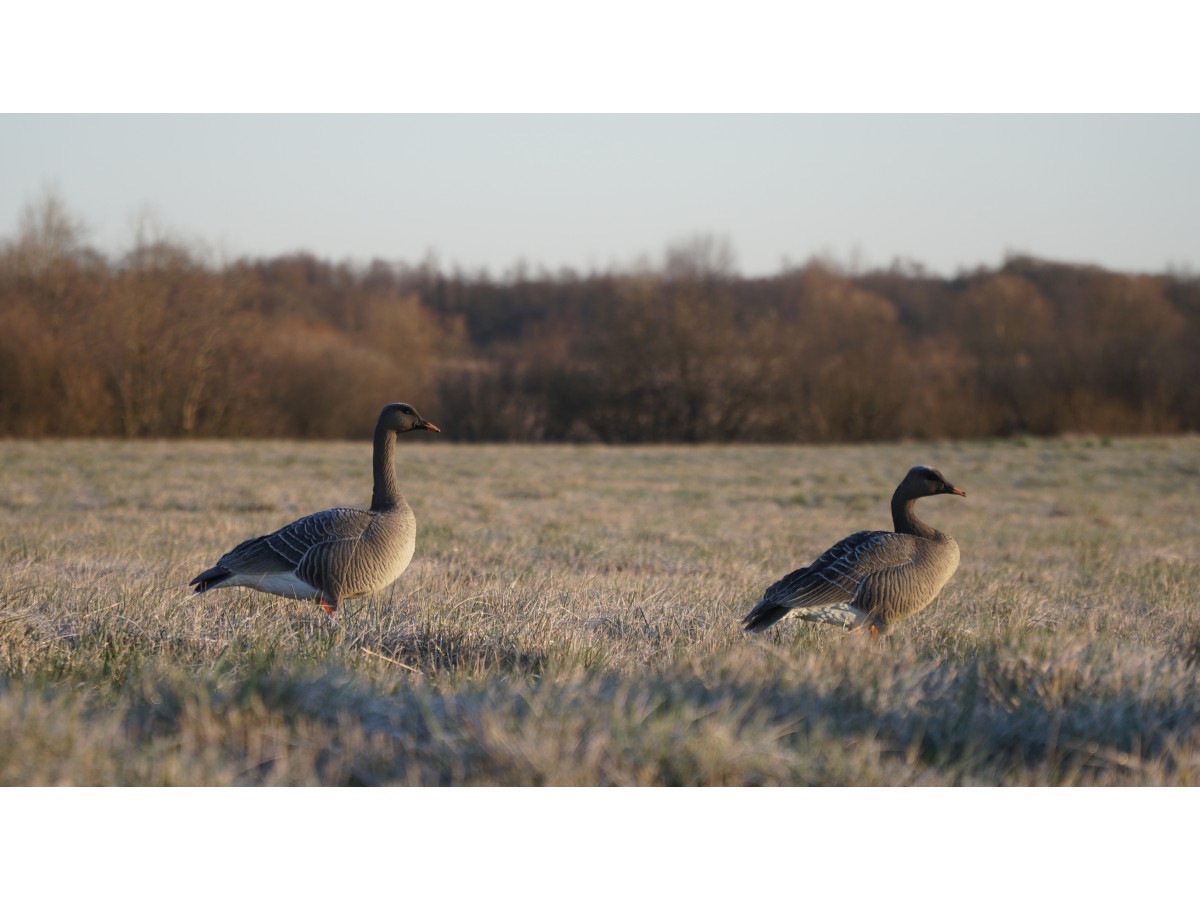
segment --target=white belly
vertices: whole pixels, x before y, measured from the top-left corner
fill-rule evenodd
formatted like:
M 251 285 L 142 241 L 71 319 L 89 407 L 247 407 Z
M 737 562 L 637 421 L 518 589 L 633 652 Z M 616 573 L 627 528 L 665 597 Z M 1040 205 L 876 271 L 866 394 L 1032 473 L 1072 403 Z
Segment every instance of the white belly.
M 838 625 L 848 629 L 858 628 L 866 619 L 866 615 L 861 611 L 847 604 L 840 604 L 836 605 L 795 610 L 795 615 L 805 620 L 825 624 Z
M 273 573 L 271 574 L 257 575 L 235 574 L 221 583 L 220 587 L 243 586 L 284 597 L 298 599 L 315 599 L 320 593 L 311 585 L 292 573 Z

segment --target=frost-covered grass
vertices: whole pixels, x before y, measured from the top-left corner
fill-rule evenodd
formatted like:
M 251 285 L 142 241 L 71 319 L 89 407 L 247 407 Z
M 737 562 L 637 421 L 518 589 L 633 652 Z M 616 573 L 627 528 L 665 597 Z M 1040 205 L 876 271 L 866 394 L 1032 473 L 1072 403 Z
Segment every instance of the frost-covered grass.
M 193 596 L 186 583 L 236 542 L 326 506 L 368 502 L 370 447 L 364 443 L 208 442 L 0 442 L 0 734 L 0 784 L 842 785 L 1065 784 L 1179 785 L 1200 783 L 1200 439 L 1062 440 L 820 447 L 467 446 L 405 435 L 397 457 L 401 484 L 419 519 L 418 552 L 407 574 L 380 595 L 345 604 L 336 625 L 313 606 L 237 589 Z M 936 603 L 881 642 L 787 619 L 763 635 L 744 636 L 737 623 L 769 583 L 856 529 L 890 527 L 887 498 L 909 465 L 934 464 L 969 495 L 922 500 L 920 515 L 959 539 L 963 563 Z

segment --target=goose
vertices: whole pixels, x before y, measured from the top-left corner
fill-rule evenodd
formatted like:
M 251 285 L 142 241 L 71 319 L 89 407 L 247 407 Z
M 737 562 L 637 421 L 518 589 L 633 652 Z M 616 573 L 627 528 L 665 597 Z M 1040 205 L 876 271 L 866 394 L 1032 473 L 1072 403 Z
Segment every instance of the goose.
M 927 525 L 915 516 L 914 503 L 922 497 L 947 494 L 965 497 L 965 492 L 950 484 L 939 470 L 921 464 L 910 469 L 890 500 L 895 531 L 859 531 L 837 542 L 808 566 L 800 568 L 768 587 L 762 598 L 741 622 L 747 632 L 761 632 L 793 611 L 804 620 L 837 625 L 854 632 L 867 625 L 873 637 L 887 633 L 895 623 L 923 609 L 932 602 L 956 570 L 960 557 L 958 545 L 952 537 Z
M 313 600 L 329 615 L 334 615 L 341 600 L 356 598 L 378 591 L 395 581 L 407 568 L 415 550 L 416 518 L 398 487 L 394 469 L 395 435 L 415 430 L 442 431 L 406 403 L 390 403 L 381 410 L 374 434 L 373 461 L 374 486 L 370 509 L 334 508 L 307 515 L 269 534 L 248 539 L 220 557 L 215 566 L 199 574 L 190 583 L 198 594 L 217 588 L 244 586 L 268 593 L 296 599 Z

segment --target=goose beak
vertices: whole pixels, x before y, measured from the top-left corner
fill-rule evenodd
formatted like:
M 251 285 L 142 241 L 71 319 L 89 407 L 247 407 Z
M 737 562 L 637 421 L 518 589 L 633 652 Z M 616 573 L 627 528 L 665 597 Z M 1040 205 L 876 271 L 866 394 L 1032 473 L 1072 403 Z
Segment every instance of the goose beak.
M 431 422 L 424 420 L 418 425 L 418 429 L 419 428 L 436 432 L 441 433 L 441 429 Z
M 965 491 L 951 485 L 947 485 L 946 493 L 956 495 L 962 497 L 967 497 Z

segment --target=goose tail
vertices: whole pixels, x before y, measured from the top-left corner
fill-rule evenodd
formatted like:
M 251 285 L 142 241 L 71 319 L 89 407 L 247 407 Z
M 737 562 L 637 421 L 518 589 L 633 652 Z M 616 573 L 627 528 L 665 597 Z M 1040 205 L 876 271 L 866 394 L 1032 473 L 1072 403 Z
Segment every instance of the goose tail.
M 745 616 L 741 624 L 746 632 L 762 632 L 783 618 L 791 611 L 790 607 L 779 605 L 763 600 L 751 610 L 749 614 Z
M 203 593 L 212 588 L 219 586 L 233 575 L 232 571 L 220 566 L 216 566 L 201 573 L 188 584 L 195 587 L 195 594 Z

